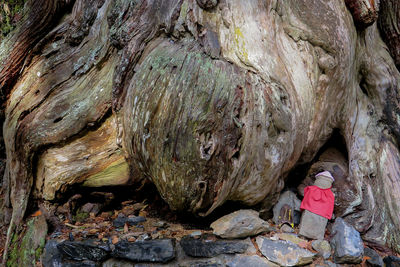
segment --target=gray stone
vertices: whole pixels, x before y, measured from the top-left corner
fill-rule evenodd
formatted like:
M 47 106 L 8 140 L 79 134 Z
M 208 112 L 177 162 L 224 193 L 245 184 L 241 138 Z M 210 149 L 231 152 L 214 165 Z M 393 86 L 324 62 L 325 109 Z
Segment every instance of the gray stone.
M 203 260 L 191 261 L 187 262 L 179 263 L 178 267 L 224 267 L 226 266 L 222 260 L 218 259 L 206 259 L 208 260 Z
M 119 213 L 117 218 L 113 221 L 113 226 L 118 228 L 122 227 L 126 224 L 131 225 L 131 226 L 136 225 L 142 222 L 145 222 L 146 220 L 144 217 L 140 216 L 136 216 L 130 215 L 132 216 L 126 217 L 123 213 Z
M 337 218 L 332 228 L 332 235 L 331 244 L 334 250 L 334 259 L 335 263 L 352 263 L 356 264 L 361 262 L 363 257 L 364 252 L 363 243 L 359 233 L 353 227 L 348 224 L 341 218 Z
M 290 191 L 286 191 L 282 194 L 281 194 L 279 199 L 277 203 L 274 207 L 273 210 L 273 220 L 276 225 L 280 225 L 283 223 L 288 223 L 292 225 L 294 225 L 294 217 L 295 211 L 300 211 L 300 209 L 301 201 L 297 198 L 296 194 Z
M 201 231 L 195 231 L 191 233 L 190 232 L 190 236 L 195 237 L 199 237 L 203 234 L 202 233 Z
M 145 233 L 143 234 L 141 234 L 137 239 L 137 241 L 146 241 L 151 239 L 151 236 L 149 234 Z
M 156 221 L 158 222 L 155 222 L 154 221 L 153 226 L 158 228 L 163 229 L 169 226 L 168 225 L 166 222 L 162 221 Z
M 256 239 L 257 244 L 261 252 L 268 260 L 278 264 L 282 266 L 296 266 L 308 264 L 312 262 L 315 254 L 305 249 L 299 247 L 293 243 L 288 241 L 274 240 L 265 237 L 259 236 Z
M 366 260 L 366 262 L 368 266 L 377 267 L 383 267 L 384 265 L 384 263 L 382 257 L 374 250 L 370 248 L 366 247 L 365 249 L 364 247 L 364 255 L 370 258 Z
M 276 240 L 278 240 L 273 238 L 275 238 L 275 236 L 279 239 L 282 240 L 291 242 L 299 246 L 303 245 L 307 243 L 307 240 L 300 238 L 295 234 L 291 233 L 281 233 L 274 235 L 271 239 Z
M 160 240 L 138 241 L 133 243 L 125 241 L 121 241 L 115 244 L 115 248 L 113 252 L 112 251 L 112 256 L 118 258 L 125 259 L 137 262 L 161 262 L 165 263 L 175 258 L 175 253 L 174 246 L 171 239 L 158 239 Z
M 270 231 L 270 225 L 265 221 L 259 218 L 259 212 L 252 210 L 239 210 L 232 213 L 222 217 L 217 220 L 211 224 L 211 228 L 215 231 L 213 233 L 218 236 L 229 239 L 240 238 L 257 235 L 262 232 Z
M 283 224 L 280 229 L 281 229 L 282 232 L 289 233 L 293 233 L 295 232 L 293 228 L 287 224 Z
M 42 262 L 44 267 L 53 267 L 62 266 L 62 255 L 59 251 L 57 247 L 58 242 L 60 241 L 52 240 L 48 240 L 45 246 L 43 255 L 42 256 Z
M 246 256 L 248 255 L 245 255 L 241 256 L 236 256 L 232 261 L 228 261 L 226 264 L 227 267 L 245 267 L 243 266 L 250 267 L 270 267 L 277 266 L 264 258 L 263 258 L 256 255 Z
M 62 254 L 57 247 L 57 246 L 60 242 L 57 240 L 48 240 L 44 249 L 44 252 L 42 256 L 42 261 L 43 267 L 61 267 L 59 266 L 66 267 L 97 267 L 101 266 L 100 264 L 94 261 L 86 260 L 78 261 L 74 261 L 66 259 Z
M 319 215 L 313 213 L 307 210 L 304 210 L 301 218 L 300 229 L 299 234 L 308 238 L 313 239 L 323 239 L 325 234 L 326 224 L 327 226 L 328 219 L 325 218 Z
M 328 259 L 331 255 L 331 247 L 328 241 L 324 240 L 316 240 L 312 242 L 312 248 L 317 251 L 319 256 L 323 257 L 324 259 Z
M 400 267 L 400 258 L 395 256 L 386 256 L 383 260 L 386 266 L 387 267 Z
M 104 262 L 103 261 L 102 267 L 135 267 L 135 264 L 131 262 L 123 260 L 122 260 L 111 258 Z
M 327 265 L 329 267 L 337 267 L 337 264 L 334 263 L 330 261 L 326 261 L 324 262 L 326 266 Z
M 80 261 L 86 260 L 97 261 L 102 261 L 108 258 L 111 251 L 110 247 L 107 244 L 94 241 L 95 240 L 86 240 L 84 241 L 64 241 L 56 245 L 61 254 L 65 257 L 71 260 Z
M 101 265 L 101 263 L 96 262 L 87 260 L 81 261 L 70 261 L 66 260 L 65 262 L 64 260 L 61 266 L 64 267 L 100 267 Z M 58 265 L 57 267 L 59 267 Z
M 211 241 L 195 239 L 191 237 L 185 237 L 179 242 L 184 251 L 186 255 L 193 257 L 213 257 L 222 254 L 230 254 L 243 253 L 248 249 L 248 244 L 242 242 L 238 242 L 230 241 L 231 242 L 223 241 Z

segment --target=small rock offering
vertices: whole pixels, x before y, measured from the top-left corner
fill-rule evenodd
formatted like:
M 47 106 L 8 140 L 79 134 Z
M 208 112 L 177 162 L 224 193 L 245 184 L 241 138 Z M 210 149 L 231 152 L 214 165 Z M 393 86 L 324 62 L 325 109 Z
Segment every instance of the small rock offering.
M 293 228 L 287 224 L 283 224 L 280 229 L 281 229 L 282 232 L 287 233 L 293 233 L 295 232 Z
M 256 235 L 262 232 L 270 231 L 271 227 L 269 223 L 259 218 L 259 213 L 253 210 L 239 210 L 232 213 L 222 217 L 211 224 L 211 228 L 214 230 L 214 234 L 223 238 L 230 239 L 238 238 L 242 238 Z
M 296 212 L 300 212 L 300 207 L 301 201 L 297 198 L 296 194 L 290 191 L 285 191 L 285 192 L 281 194 L 278 201 L 275 205 L 273 209 L 273 220 L 276 225 L 280 225 L 287 224 L 291 225 L 293 227 L 296 223 L 298 224 L 295 219 L 296 219 L 295 216 Z

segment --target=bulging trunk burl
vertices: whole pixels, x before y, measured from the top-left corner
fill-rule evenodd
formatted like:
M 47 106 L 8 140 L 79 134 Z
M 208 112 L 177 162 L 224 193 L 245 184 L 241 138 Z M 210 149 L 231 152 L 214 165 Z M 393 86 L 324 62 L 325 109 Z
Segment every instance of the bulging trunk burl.
M 399 47 L 387 39 L 392 57 L 380 36 L 376 21 L 387 9 L 379 7 L 379 1 L 305 0 L 206 1 L 186 0 L 77 0 L 63 3 L 72 6 L 72 10 L 52 8 L 59 20 L 50 19 L 36 42 L 12 47 L 13 37 L 4 41 L 0 55 L 4 59 L 0 71 L 1 91 L 7 95 L 3 131 L 7 155 L 7 165 L 3 183 L 6 194 L 3 208 L 13 208 L 9 236 L 21 222 L 29 200 L 54 201 L 74 183 L 81 183 L 86 186 L 124 185 L 145 179 L 152 182 L 172 209 L 188 211 L 205 217 L 228 200 L 271 208 L 288 179 L 304 179 L 288 175 L 299 164 L 311 162 L 335 130 L 344 137 L 348 165 L 342 173 L 341 182 L 348 184 L 351 196 L 341 209 L 341 216 L 352 223 L 367 241 L 389 246 L 400 252 L 400 157 L 398 143 L 400 139 L 399 76 L 394 60 Z M 12 35 L 21 39 L 24 33 L 21 29 Z M 19 29 L 29 28 L 29 17 Z M 381 32 L 385 32 L 385 23 L 379 23 Z M 18 65 L 11 64 L 15 55 Z

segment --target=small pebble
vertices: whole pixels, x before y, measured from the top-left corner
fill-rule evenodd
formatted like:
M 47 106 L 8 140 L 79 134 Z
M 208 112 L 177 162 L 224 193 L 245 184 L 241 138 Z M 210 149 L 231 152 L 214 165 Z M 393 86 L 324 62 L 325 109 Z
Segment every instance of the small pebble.
M 199 237 L 203 234 L 202 233 L 201 231 L 195 231 L 191 233 L 190 236 L 195 237 Z
M 289 233 L 293 233 L 295 232 L 293 228 L 290 226 L 286 224 L 283 224 L 281 228 L 280 228 L 282 232 Z
M 140 241 L 150 240 L 152 238 L 146 233 L 141 235 L 140 235 L 137 240 Z
M 112 244 L 114 244 L 115 245 L 119 240 L 117 236 L 113 236 L 112 239 Z
M 154 222 L 153 225 L 155 227 L 159 228 L 163 228 L 167 227 L 167 223 L 163 221 L 156 221 L 158 222 Z

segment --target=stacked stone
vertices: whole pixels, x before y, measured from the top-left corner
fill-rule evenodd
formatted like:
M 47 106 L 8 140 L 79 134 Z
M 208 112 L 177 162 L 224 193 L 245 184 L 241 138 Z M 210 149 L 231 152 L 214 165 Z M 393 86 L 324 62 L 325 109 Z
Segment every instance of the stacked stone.
M 306 209 L 303 213 L 301 219 L 300 226 L 300 230 L 299 234 L 308 238 L 313 239 L 324 239 L 325 230 L 327 225 L 328 219 L 324 217 L 314 213 Z M 327 171 L 322 172 L 316 175 L 316 179 L 314 185 L 321 189 L 325 189 L 327 190 L 332 187 L 332 184 L 334 180 L 333 176 Z

